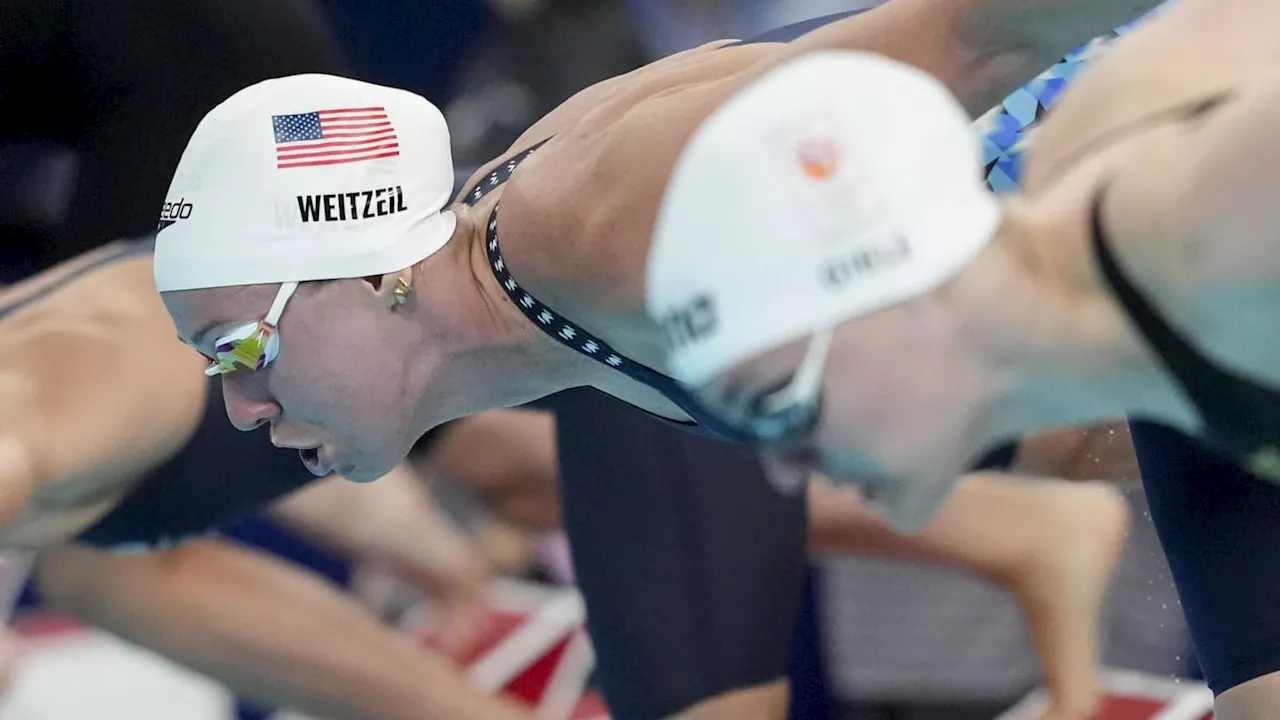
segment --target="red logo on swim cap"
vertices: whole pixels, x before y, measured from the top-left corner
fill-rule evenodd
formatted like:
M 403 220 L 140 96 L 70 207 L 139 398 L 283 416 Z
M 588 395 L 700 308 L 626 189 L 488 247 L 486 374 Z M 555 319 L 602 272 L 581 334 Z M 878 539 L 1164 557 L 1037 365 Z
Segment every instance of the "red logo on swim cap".
M 810 137 L 799 141 L 796 150 L 796 156 L 802 171 L 805 175 L 814 180 L 823 181 L 830 179 L 839 170 L 840 158 L 840 152 L 835 142 L 828 138 Z

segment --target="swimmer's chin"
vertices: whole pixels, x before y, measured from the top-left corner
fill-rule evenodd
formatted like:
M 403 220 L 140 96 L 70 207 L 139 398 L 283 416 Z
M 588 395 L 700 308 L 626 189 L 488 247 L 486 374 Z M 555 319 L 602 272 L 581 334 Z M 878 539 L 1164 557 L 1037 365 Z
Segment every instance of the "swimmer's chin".
M 911 535 L 921 532 L 930 522 L 935 514 L 913 513 L 888 513 L 882 509 L 878 509 L 880 513 L 886 520 L 892 530 L 899 535 Z
M 912 497 L 904 500 L 896 498 L 881 504 L 873 500 L 869 502 L 885 519 L 893 531 L 901 535 L 911 535 L 921 532 L 938 516 L 950 497 L 952 486 L 949 484 L 923 496 Z
M 333 472 L 349 482 L 361 484 L 371 483 L 387 475 L 391 469 L 373 468 L 362 468 L 352 464 L 340 464 L 333 469 Z

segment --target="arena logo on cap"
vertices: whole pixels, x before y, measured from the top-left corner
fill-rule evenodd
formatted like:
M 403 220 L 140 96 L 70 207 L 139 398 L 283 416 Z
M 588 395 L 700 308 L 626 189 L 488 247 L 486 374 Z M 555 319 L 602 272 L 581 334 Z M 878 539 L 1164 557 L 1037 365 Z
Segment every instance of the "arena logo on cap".
M 164 203 L 160 216 L 157 230 L 162 230 L 180 220 L 186 219 L 190 217 L 193 211 L 194 207 L 192 203 L 185 201 L 185 196 L 174 202 L 168 202 Z
M 341 193 L 334 193 L 296 196 L 298 212 L 303 223 L 316 222 L 339 222 L 387 216 L 407 211 L 402 186 Z
M 658 319 L 667 347 L 674 350 L 704 339 L 715 333 L 719 326 L 719 320 L 717 308 L 714 298 L 702 292 L 688 302 L 665 313 Z

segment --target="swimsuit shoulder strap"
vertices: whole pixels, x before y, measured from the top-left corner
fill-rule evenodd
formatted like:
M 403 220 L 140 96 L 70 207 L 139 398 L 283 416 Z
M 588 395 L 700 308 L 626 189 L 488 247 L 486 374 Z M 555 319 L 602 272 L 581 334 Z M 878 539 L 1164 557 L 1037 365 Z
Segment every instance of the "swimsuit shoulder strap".
M 1276 442 L 1280 437 L 1280 392 L 1218 366 L 1175 329 L 1123 270 L 1111 247 L 1112 243 L 1104 224 L 1104 204 L 1106 186 L 1102 185 L 1093 202 L 1091 213 L 1091 245 L 1101 271 L 1109 287 L 1140 333 L 1197 410 L 1211 440 L 1254 471 L 1280 477 L 1280 457 L 1276 450 Z

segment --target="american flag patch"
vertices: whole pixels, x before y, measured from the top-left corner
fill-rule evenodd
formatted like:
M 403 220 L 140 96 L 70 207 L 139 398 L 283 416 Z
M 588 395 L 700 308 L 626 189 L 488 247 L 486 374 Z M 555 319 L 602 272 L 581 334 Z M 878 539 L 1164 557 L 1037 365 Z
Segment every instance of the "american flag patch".
M 306 113 L 272 116 L 278 169 L 320 166 L 367 161 L 399 155 L 398 138 L 383 106 L 324 110 Z

